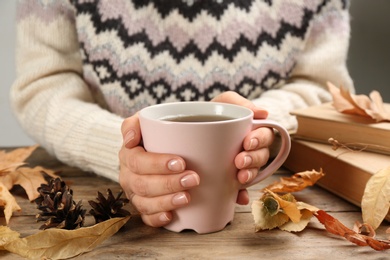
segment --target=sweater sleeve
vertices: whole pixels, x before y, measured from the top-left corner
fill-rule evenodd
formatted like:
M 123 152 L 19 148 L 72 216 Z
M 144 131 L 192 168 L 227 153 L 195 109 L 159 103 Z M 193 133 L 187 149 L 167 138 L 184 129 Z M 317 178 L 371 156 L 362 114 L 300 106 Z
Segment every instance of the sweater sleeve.
M 349 44 L 350 31 L 349 14 L 347 9 L 342 9 L 340 1 L 329 1 L 328 3 L 312 22 L 307 34 L 305 47 L 297 58 L 295 66 L 286 84 L 278 89 L 266 91 L 257 99 L 252 101 L 257 105 L 266 108 L 269 112 L 269 118 L 278 121 L 290 130 L 297 129 L 297 123 L 295 117 L 290 115 L 290 112 L 295 109 L 302 108 L 331 101 L 331 96 L 327 89 L 326 82 L 331 82 L 337 86 L 342 86 L 354 93 L 353 83 L 347 70 L 346 63 Z
M 39 1 L 19 1 L 17 12 L 17 78 L 11 89 L 10 97 L 14 112 L 22 127 L 29 135 L 49 152 L 63 162 L 87 171 L 91 171 L 111 179 L 117 181 L 119 172 L 119 160 L 117 155 L 122 143 L 120 128 L 123 119 L 98 106 L 93 100 L 90 90 L 82 78 L 82 63 L 75 29 L 73 12 L 70 6 L 64 1 L 50 1 L 46 5 Z

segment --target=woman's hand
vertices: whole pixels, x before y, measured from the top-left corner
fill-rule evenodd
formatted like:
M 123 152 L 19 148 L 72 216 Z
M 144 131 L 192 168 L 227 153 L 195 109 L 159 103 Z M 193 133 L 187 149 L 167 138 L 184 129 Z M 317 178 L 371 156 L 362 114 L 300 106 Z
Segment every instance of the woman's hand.
M 272 143 L 274 139 L 274 133 L 270 128 L 262 127 L 251 131 L 245 138 L 243 142 L 243 148 L 244 150 L 235 157 L 235 166 L 239 169 L 237 177 L 240 183 L 245 184 L 250 182 L 256 177 L 260 167 L 266 164 L 269 158 L 269 150 L 268 148 Z M 236 93 L 229 91 L 230 92 L 225 92 L 214 98 L 212 101 L 217 102 L 229 103 L 243 106 L 251 109 L 254 113 L 254 119 L 264 119 L 268 116 L 268 112 L 266 110 L 256 107 L 252 102 Z M 249 197 L 246 190 L 241 190 L 238 195 L 237 200 L 237 204 L 245 205 L 249 203 Z
M 168 154 L 147 153 L 141 145 L 140 147 L 141 135 L 138 116 L 137 114 L 124 120 L 122 125 L 123 145 L 119 153 L 120 167 L 119 181 L 122 188 L 134 206 L 140 213 L 145 224 L 155 227 L 163 226 L 167 224 L 171 221 L 172 217 L 171 211 L 187 205 L 191 199 L 189 194 L 186 190 L 199 185 L 200 180 L 198 174 L 192 171 L 186 170 L 186 165 L 184 160 L 179 156 Z

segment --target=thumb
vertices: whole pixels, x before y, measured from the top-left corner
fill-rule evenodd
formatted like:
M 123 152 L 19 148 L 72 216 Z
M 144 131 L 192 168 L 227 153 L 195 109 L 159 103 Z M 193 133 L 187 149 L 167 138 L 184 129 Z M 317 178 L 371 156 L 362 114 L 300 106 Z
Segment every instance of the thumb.
M 238 105 L 245 107 L 246 107 L 252 110 L 254 114 L 254 118 L 259 119 L 263 119 L 267 118 L 268 114 L 267 110 L 262 108 L 255 105 L 249 100 L 245 98 L 237 93 L 232 91 L 227 91 L 217 96 L 213 99 L 210 101 L 214 102 L 218 102 L 227 103 Z

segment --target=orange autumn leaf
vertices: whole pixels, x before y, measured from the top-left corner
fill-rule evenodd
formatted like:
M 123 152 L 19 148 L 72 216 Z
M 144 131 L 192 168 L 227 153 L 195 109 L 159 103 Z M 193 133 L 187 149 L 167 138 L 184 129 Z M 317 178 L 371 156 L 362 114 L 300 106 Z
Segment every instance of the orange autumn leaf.
M 379 92 L 375 91 L 373 91 L 370 93 L 370 97 L 373 103 L 373 107 L 376 108 L 374 111 L 368 111 L 372 118 L 383 118 L 386 120 L 379 120 L 382 121 L 390 121 L 390 111 L 386 109 L 383 105 L 383 100 Z
M 6 190 L 11 190 L 13 186 L 13 182 L 12 175 L 10 173 L 6 173 L 8 174 L 1 176 L 0 174 L 0 183 L 1 183 L 8 189 Z
M 35 145 L 33 146 L 25 147 L 12 150 L 11 152 L 0 151 L 0 176 L 3 176 L 8 173 L 13 171 L 19 167 L 25 164 L 24 162 L 32 153 L 38 146 L 39 145 Z
M 54 178 L 58 177 L 53 171 L 46 169 L 42 167 L 38 166 L 34 168 L 24 167 L 20 167 L 25 164 L 24 160 L 26 160 L 38 146 L 34 145 L 28 147 L 15 149 L 10 152 L 0 151 L 0 182 L 8 189 L 6 190 L 11 190 L 14 185 L 19 185 L 23 187 L 27 194 L 30 200 L 34 200 L 38 195 L 37 188 L 43 183 L 47 183 L 42 174 L 46 174 Z
M 4 162 L 0 162 L 0 177 L 4 177 L 5 176 L 9 173 L 13 171 L 19 167 L 24 165 L 25 163 L 23 162 L 8 164 Z
M 342 87 L 339 88 L 332 84 L 333 83 L 327 82 L 328 88 L 333 98 L 333 105 L 339 112 L 347 114 L 353 114 L 361 116 L 368 117 L 373 119 L 377 122 L 390 121 L 390 111 L 386 110 L 383 103 L 382 97 L 378 91 L 372 91 L 369 96 L 363 95 L 352 95 L 349 91 Z
M 280 178 L 280 180 L 275 182 L 263 189 L 265 190 L 269 190 L 273 192 L 278 192 L 287 193 L 300 191 L 304 189 L 308 186 L 312 186 L 313 185 L 321 178 L 325 175 L 322 171 L 322 169 L 321 168 L 319 172 L 314 170 L 310 171 L 306 171 L 297 173 L 290 177 L 284 177 Z
M 13 213 L 13 212 L 21 210 L 20 206 L 17 203 L 15 199 L 5 186 L 0 182 L 0 209 L 4 211 L 4 215 L 7 225 Z
M 18 185 L 22 186 L 26 193 L 30 201 L 34 200 L 39 196 L 39 192 L 37 190 L 39 186 L 43 183 L 47 183 L 45 179 L 43 174 L 47 174 L 53 178 L 59 177 L 52 171 L 39 166 L 33 168 L 23 167 L 19 168 L 15 171 L 10 174 L 13 179 L 13 185 Z
M 320 222 L 324 225 L 327 231 L 335 235 L 344 236 L 349 233 L 351 234 L 356 233 L 345 226 L 340 222 L 336 219 L 322 210 L 318 210 L 315 215 Z
M 308 224 L 314 212 L 318 211 L 318 208 L 302 202 L 296 201 L 293 195 L 289 193 L 280 196 L 270 191 L 268 191 L 258 200 L 253 201 L 251 208 L 255 223 L 255 231 L 258 232 L 262 230 L 272 229 L 277 227 L 282 230 L 290 232 L 298 232 L 303 230 Z
M 26 163 L 24 162 L 38 146 L 31 146 L 29 147 L 16 149 L 10 152 L 0 151 L 0 210 L 4 212 L 7 225 L 14 211 L 20 210 L 20 208 L 12 194 L 8 191 L 15 185 L 20 185 L 25 191 L 30 201 L 33 200 L 39 196 L 37 189 L 42 183 L 48 183 L 44 178 L 44 173 L 52 177 L 57 177 L 53 171 L 45 169 L 45 168 L 38 166 L 34 168 L 24 167 L 20 167 Z
M 371 237 L 375 237 L 376 235 L 375 229 L 369 224 L 367 223 L 360 223 L 359 221 L 355 221 L 355 223 L 353 227 L 353 230 L 358 233 L 363 233 L 368 236 Z
M 290 221 L 280 226 L 279 225 L 279 229 L 290 232 L 298 232 L 303 230 L 307 226 L 311 219 L 313 215 L 313 212 L 307 209 L 300 209 L 301 217 L 299 221 L 298 222 L 294 222 Z
M 288 194 L 281 196 L 278 195 L 269 190 L 267 190 L 268 193 L 272 195 L 274 199 L 278 202 L 280 209 L 288 216 L 291 221 L 295 223 L 300 221 L 301 215 L 299 208 L 298 210 L 297 202 L 294 197 L 290 194 Z
M 390 249 L 390 240 L 382 240 L 376 239 L 369 235 L 364 235 L 346 227 L 339 221 L 332 216 L 328 214 L 322 210 L 318 210 L 314 215 L 324 226 L 327 231 L 335 235 L 341 236 L 345 238 L 349 241 L 359 246 L 369 246 L 375 250 L 380 251 Z

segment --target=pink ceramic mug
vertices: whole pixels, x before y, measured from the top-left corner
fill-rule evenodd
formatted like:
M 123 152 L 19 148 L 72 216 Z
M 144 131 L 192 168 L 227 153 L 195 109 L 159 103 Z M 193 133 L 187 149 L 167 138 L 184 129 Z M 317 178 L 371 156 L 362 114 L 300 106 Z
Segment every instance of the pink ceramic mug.
M 191 203 L 187 206 L 173 211 L 173 220 L 165 228 L 172 231 L 179 232 L 186 229 L 190 229 L 200 233 L 208 233 L 222 230 L 227 224 L 233 220 L 238 191 L 257 183 L 274 173 L 284 162 L 290 152 L 290 138 L 286 129 L 276 122 L 268 120 L 253 120 L 253 113 L 250 109 L 240 106 L 225 103 L 207 102 L 180 102 L 155 105 L 142 109 L 139 114 L 142 136 L 145 149 L 150 152 L 175 154 L 180 156 L 186 161 L 187 169 L 193 170 L 200 175 L 200 185 L 187 191 L 191 194 Z M 240 184 L 237 179 L 237 169 L 234 164 L 234 158 L 242 149 L 242 143 L 245 137 L 251 130 L 260 127 L 270 127 L 275 129 L 279 132 L 282 141 L 278 155 L 265 169 L 261 170 L 253 181 L 245 185 Z M 185 119 L 195 115 L 195 119 Z M 223 117 L 215 119 L 209 117 Z

